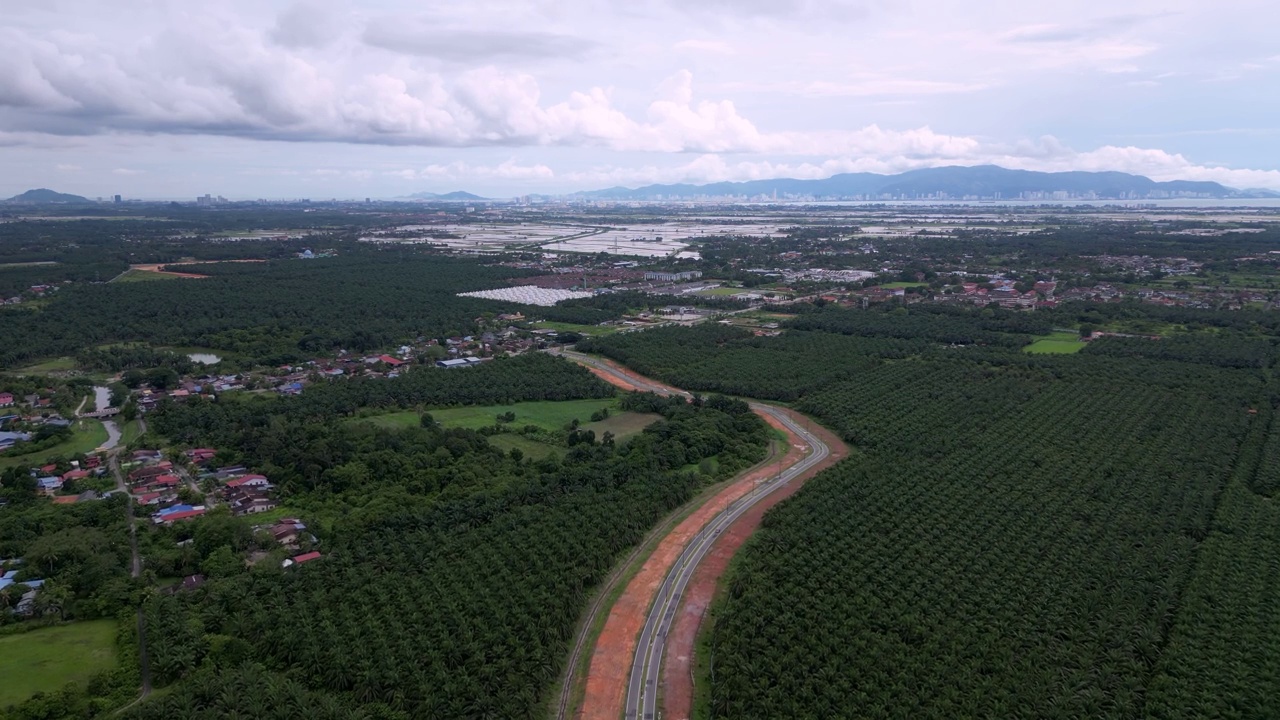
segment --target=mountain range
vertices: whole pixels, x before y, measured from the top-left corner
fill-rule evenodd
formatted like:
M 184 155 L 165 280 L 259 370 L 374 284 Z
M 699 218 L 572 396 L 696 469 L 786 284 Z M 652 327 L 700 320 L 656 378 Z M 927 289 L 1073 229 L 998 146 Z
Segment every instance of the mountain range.
M 1182 181 L 1156 182 L 1146 177 L 1119 172 L 1046 172 L 1013 170 L 991 165 L 980 166 L 952 166 L 913 170 L 894 175 L 867 173 L 845 173 L 822 179 L 779 179 L 715 183 L 700 185 L 685 184 L 651 185 L 633 189 L 621 187 L 578 193 L 577 197 L 606 200 L 666 200 L 710 198 L 751 198 L 861 200 L 973 199 L 978 200 L 1149 199 L 1188 197 L 1217 198 L 1280 198 L 1280 193 L 1267 190 L 1238 190 L 1209 181 Z

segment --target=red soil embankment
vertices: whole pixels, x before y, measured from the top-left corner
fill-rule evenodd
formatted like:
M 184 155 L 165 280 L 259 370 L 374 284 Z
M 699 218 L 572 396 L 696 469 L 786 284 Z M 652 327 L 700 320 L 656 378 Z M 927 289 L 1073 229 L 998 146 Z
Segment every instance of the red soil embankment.
M 705 613 L 713 599 L 719 582 L 734 555 L 759 526 L 763 516 L 767 510 L 798 491 L 808 479 L 847 456 L 847 448 L 838 436 L 823 427 L 811 424 L 807 429 L 822 439 L 832 451 L 829 456 L 802 475 L 760 501 L 725 530 L 695 571 L 668 637 L 662 670 L 663 720 L 688 720 L 692 712 L 694 647 Z M 793 419 L 800 420 L 803 416 L 787 409 Z
M 774 418 L 762 413 L 762 418 L 788 435 L 788 449 L 781 459 L 743 474 L 691 514 L 662 539 L 612 607 L 593 650 L 588 669 L 584 699 L 576 717 L 586 720 L 616 720 L 622 714 L 627 685 L 639 634 L 658 589 L 683 549 L 702 528 L 734 501 L 752 490 L 759 481 L 769 478 L 804 457 L 804 442 Z M 592 369 L 599 377 L 624 389 L 637 389 L 634 384 L 597 369 Z

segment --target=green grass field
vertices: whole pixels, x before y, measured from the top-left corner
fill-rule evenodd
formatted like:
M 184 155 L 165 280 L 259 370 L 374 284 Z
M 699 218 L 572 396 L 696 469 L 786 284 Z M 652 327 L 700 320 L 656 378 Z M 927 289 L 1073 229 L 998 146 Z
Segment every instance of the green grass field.
M 112 280 L 112 282 L 143 282 L 179 279 L 176 276 L 152 271 L 135 269 L 130 269 Z
M 556 446 L 534 440 L 523 436 L 512 434 L 505 434 L 488 437 L 491 445 L 509 453 L 513 449 L 520 449 L 526 459 L 540 460 L 555 452 L 565 450 Z
M 923 287 L 927 286 L 927 283 L 919 282 L 893 282 L 891 283 L 885 283 L 878 286 L 879 287 L 887 289 L 900 289 L 912 287 Z
M 119 442 L 120 446 L 125 446 L 142 435 L 138 420 L 130 421 L 119 425 L 121 433 L 121 438 Z
M 15 371 L 17 374 L 30 375 L 46 374 L 52 372 L 74 370 L 76 366 L 75 360 L 70 357 L 60 357 L 48 360 L 19 369 Z
M 111 669 L 117 663 L 117 651 L 115 646 L 116 624 L 113 620 L 95 620 L 45 628 L 0 637 L 0 708 L 23 701 L 36 692 L 57 690 L 69 682 L 84 683 L 97 673 Z
M 1026 352 L 1036 354 L 1067 354 L 1079 352 L 1086 346 L 1076 333 L 1056 332 L 1046 336 L 1040 336 L 1031 344 L 1022 349 Z
M 12 467 L 25 467 L 41 465 L 53 458 L 68 457 L 81 453 L 87 453 L 95 449 L 107 441 L 108 433 L 99 420 L 77 420 L 72 426 L 74 435 L 68 440 L 41 451 L 21 455 L 0 457 L 0 470 Z
M 540 321 L 531 326 L 536 329 L 554 330 L 558 332 L 573 332 L 587 335 L 598 336 L 616 333 L 621 328 L 618 326 L 610 326 L 588 325 L 549 321 Z
M 696 294 L 710 296 L 731 296 L 751 291 L 744 288 L 726 287 L 723 286 L 700 291 Z
M 477 429 L 494 425 L 497 415 L 514 412 L 517 420 L 508 424 L 514 432 L 527 425 L 533 425 L 549 431 L 561 431 L 575 419 L 579 420 L 581 429 L 594 431 L 598 439 L 606 431 L 614 433 L 615 438 L 620 441 L 638 433 L 661 416 L 657 415 L 623 412 L 618 409 L 618 399 L 605 399 L 561 401 L 536 401 L 497 406 L 469 406 L 438 409 L 428 411 L 437 422 L 447 427 Z M 356 422 L 369 422 L 386 427 L 399 428 L 414 426 L 421 422 L 417 411 L 403 411 L 357 419 Z M 607 407 L 612 415 L 600 422 L 590 422 L 592 413 Z M 505 449 L 511 449 L 495 442 L 493 443 Z M 504 436 L 493 436 L 492 441 Z

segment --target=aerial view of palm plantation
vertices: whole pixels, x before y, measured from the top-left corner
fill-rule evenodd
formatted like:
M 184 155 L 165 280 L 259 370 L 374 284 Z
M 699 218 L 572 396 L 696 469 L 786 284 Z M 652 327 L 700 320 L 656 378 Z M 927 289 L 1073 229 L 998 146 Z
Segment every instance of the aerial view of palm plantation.
M 688 720 L 965 719 L 1263 720 L 1280 717 L 1280 164 L 1278 10 L 1258 1 L 1042 5 L 783 0 L 773 3 L 333 0 L 65 3 L 7 7 L 0 24 L 0 616 L 0 720 L 295 718 L 310 720 Z

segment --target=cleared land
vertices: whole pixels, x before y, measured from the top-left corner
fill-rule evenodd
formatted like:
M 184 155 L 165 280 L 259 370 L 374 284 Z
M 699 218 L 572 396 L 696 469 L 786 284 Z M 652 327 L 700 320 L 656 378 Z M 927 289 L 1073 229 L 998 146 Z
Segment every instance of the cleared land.
M 170 274 L 138 269 L 131 269 L 114 278 L 113 282 L 141 282 L 163 280 L 172 280 L 180 276 Z
M 0 637 L 0 708 L 23 701 L 35 693 L 54 691 L 70 682 L 85 683 L 96 674 L 111 668 L 117 663 L 117 652 L 115 647 L 116 623 L 111 620 L 95 620 L 39 629 Z
M 1075 333 L 1057 332 L 1046 336 L 1041 336 L 1034 342 L 1023 349 L 1027 352 L 1038 354 L 1068 354 L 1078 352 L 1084 348 L 1085 344 Z

